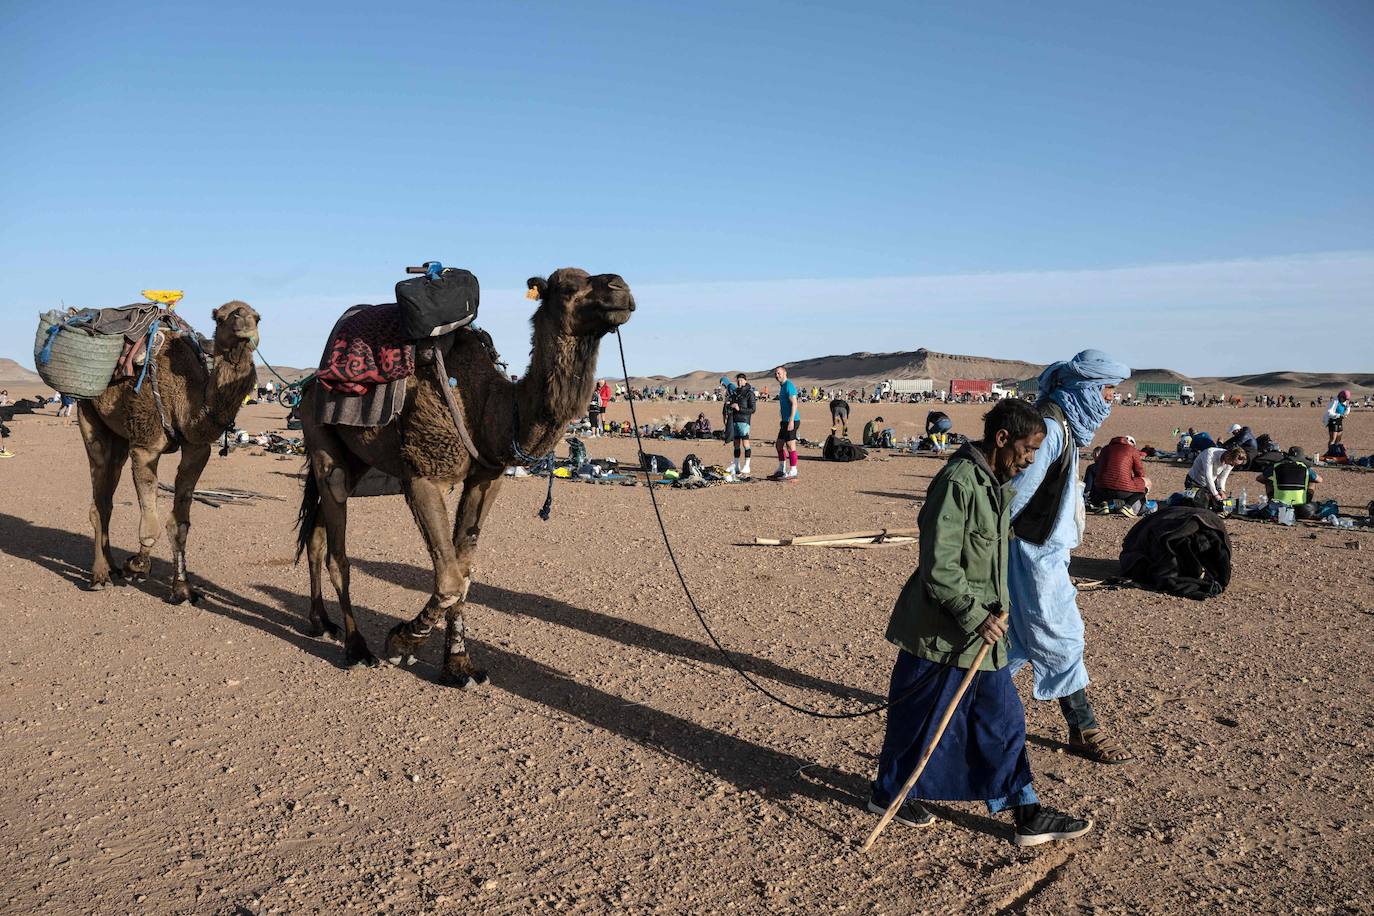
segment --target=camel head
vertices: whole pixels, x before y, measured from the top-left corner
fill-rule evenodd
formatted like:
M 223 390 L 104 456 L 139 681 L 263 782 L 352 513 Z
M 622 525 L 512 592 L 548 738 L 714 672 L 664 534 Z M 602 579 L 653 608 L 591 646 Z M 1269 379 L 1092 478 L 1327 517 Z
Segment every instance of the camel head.
M 228 353 L 237 347 L 247 344 L 249 348 L 256 348 L 259 338 L 258 329 L 260 314 L 245 302 L 235 300 L 226 303 L 212 311 L 212 317 L 215 323 L 214 341 L 216 353 Z
M 590 275 L 584 270 L 576 268 L 563 268 L 553 272 L 547 279 L 535 277 L 526 281 L 532 297 L 542 301 L 535 315 L 535 321 L 546 320 L 553 322 L 565 334 L 576 337 L 600 337 L 628 321 L 636 306 L 628 284 L 617 274 Z

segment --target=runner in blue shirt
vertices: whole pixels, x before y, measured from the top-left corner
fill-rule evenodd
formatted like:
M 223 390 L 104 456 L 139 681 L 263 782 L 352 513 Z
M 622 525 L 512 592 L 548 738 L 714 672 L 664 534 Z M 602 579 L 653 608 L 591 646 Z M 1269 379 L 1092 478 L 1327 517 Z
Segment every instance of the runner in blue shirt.
M 779 383 L 780 427 L 775 443 L 779 462 L 778 469 L 768 477 L 772 480 L 795 480 L 797 476 L 797 442 L 800 420 L 798 394 L 795 384 L 787 379 L 787 371 L 782 365 L 774 369 L 774 377 Z

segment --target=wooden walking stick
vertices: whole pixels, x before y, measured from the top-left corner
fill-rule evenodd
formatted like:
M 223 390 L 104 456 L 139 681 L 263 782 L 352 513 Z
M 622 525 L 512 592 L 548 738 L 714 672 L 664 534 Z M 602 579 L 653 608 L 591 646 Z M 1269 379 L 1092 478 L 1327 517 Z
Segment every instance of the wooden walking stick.
M 887 825 L 894 817 L 926 766 L 972 680 L 993 644 L 984 642 L 964 676 L 953 698 L 950 702 L 937 726 L 936 731 L 914 770 L 899 792 L 893 799 L 876 826 L 867 838 L 861 850 L 867 852 Z M 1007 612 L 1003 611 L 998 618 L 999 622 L 1005 623 L 1008 617 Z

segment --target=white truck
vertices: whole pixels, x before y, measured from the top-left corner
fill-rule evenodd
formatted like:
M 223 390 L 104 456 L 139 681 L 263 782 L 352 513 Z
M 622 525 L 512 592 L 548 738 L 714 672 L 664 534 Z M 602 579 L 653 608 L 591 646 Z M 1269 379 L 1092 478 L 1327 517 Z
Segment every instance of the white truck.
M 881 397 L 895 396 L 905 396 L 915 394 L 933 393 L 934 389 L 933 379 L 891 379 L 883 380 L 878 386 L 878 390 Z

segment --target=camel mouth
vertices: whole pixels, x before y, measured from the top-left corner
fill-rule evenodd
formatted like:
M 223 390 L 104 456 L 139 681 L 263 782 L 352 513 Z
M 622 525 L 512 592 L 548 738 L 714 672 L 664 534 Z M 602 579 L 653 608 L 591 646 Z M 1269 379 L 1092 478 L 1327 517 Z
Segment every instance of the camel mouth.
M 606 306 L 603 310 L 603 315 L 605 319 L 611 326 L 616 327 L 629 321 L 635 307 L 631 304 L 626 305 L 620 305 Z

